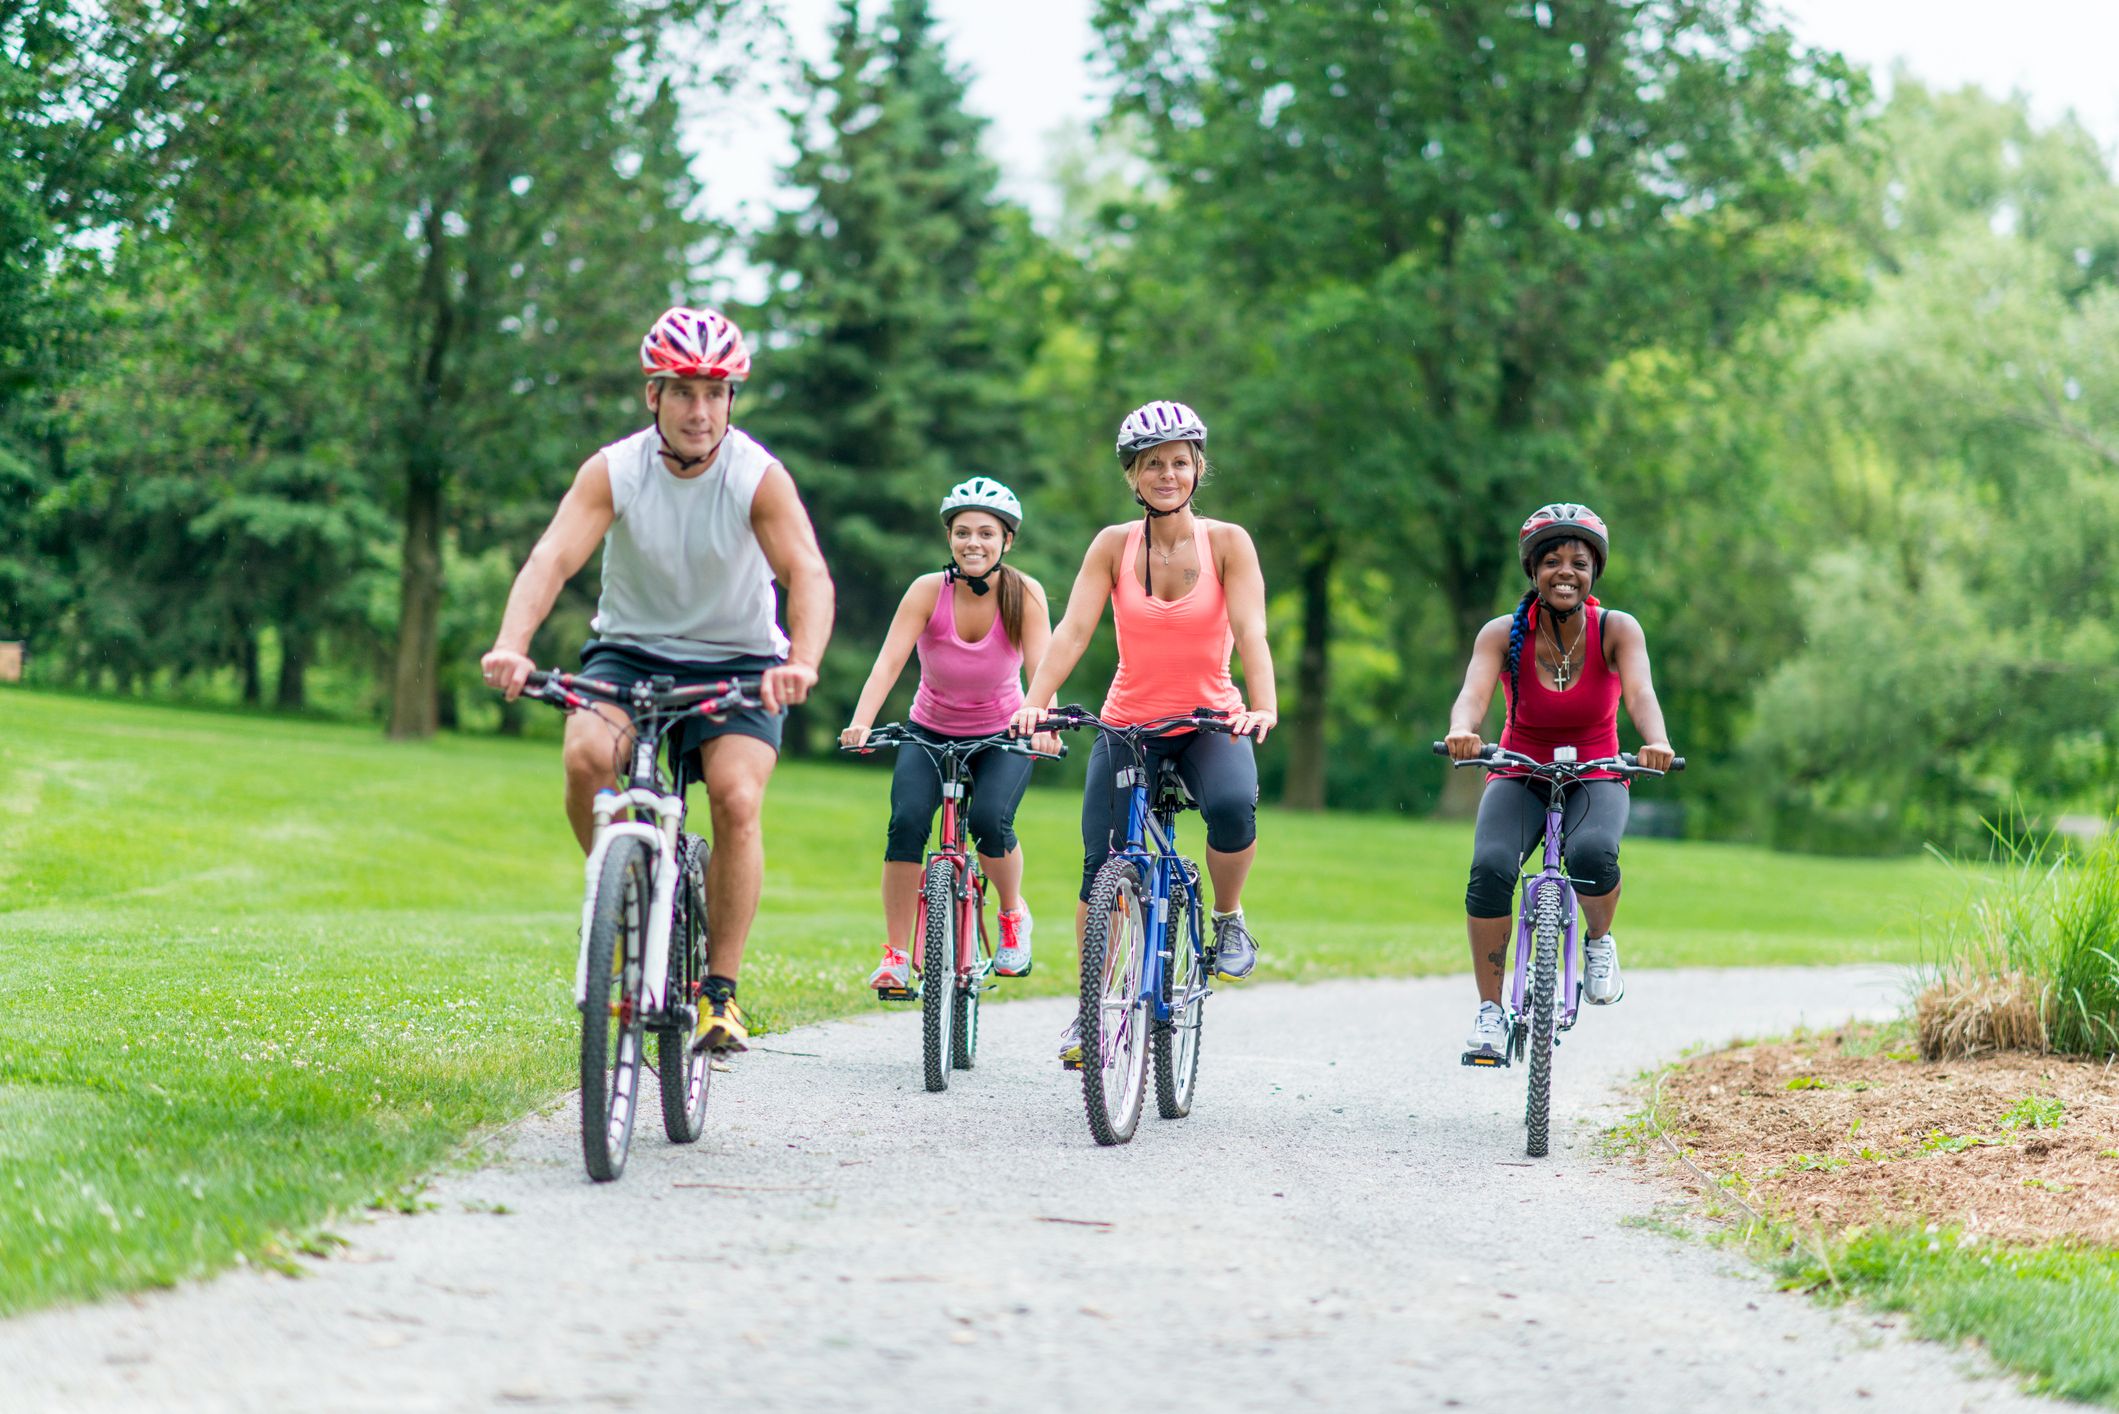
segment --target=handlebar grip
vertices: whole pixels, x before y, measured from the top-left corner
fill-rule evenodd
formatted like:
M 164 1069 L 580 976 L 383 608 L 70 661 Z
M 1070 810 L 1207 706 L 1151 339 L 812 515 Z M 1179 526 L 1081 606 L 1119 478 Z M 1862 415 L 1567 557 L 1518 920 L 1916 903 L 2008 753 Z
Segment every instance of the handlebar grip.
M 1685 757 L 1675 757 L 1668 771 L 1675 772 L 1684 770 L 1686 765 Z
M 1432 744 L 1432 753 L 1441 756 L 1447 756 L 1448 752 L 1446 743 L 1442 741 L 1434 741 Z

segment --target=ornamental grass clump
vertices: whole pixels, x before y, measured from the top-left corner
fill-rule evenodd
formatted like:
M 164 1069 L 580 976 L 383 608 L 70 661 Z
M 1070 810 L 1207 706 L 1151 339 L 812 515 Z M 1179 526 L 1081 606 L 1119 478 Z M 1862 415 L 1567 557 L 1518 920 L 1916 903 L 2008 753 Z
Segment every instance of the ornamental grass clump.
M 1915 1029 L 1922 1056 L 1933 1061 L 2008 1049 L 2090 1056 L 2119 1054 L 2119 833 L 2107 832 L 2079 854 L 2071 854 L 2048 839 L 2027 841 L 2020 831 L 1994 832 L 2002 850 L 1999 869 L 1974 876 L 1965 906 L 1941 921 L 1939 954 L 1931 977 L 1915 1001 Z

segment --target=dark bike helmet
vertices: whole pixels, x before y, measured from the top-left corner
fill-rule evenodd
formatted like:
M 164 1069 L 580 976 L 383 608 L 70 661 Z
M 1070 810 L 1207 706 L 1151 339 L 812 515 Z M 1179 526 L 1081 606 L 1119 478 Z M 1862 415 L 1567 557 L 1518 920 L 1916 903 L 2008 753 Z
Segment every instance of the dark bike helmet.
M 1556 541 L 1577 538 L 1589 547 L 1595 566 L 1596 577 L 1602 579 L 1609 552 L 1608 531 L 1602 519 L 1587 506 L 1576 503 L 1551 503 L 1537 509 L 1523 524 L 1519 534 L 1520 557 L 1526 576 L 1533 576 L 1533 565 L 1545 547 Z

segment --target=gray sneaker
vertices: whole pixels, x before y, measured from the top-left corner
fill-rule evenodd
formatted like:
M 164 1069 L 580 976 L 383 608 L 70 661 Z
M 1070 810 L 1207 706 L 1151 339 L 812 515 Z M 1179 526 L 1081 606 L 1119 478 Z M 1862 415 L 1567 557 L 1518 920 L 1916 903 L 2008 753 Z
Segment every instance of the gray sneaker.
M 1463 1064 L 1471 1066 L 1498 1066 L 1507 1064 L 1508 1042 L 1508 1024 L 1506 1010 L 1496 1002 L 1482 1002 L 1462 1056 Z
M 1583 992 L 1585 1000 L 1594 1005 L 1609 1005 L 1620 1001 L 1624 993 L 1623 977 L 1620 970 L 1615 939 L 1608 934 L 1601 938 L 1587 940 L 1583 945 L 1585 959 Z
M 1239 909 L 1232 914 L 1214 916 L 1212 921 L 1215 943 L 1215 976 L 1225 980 L 1241 980 L 1251 975 L 1257 960 L 1257 944 L 1247 928 L 1243 911 Z

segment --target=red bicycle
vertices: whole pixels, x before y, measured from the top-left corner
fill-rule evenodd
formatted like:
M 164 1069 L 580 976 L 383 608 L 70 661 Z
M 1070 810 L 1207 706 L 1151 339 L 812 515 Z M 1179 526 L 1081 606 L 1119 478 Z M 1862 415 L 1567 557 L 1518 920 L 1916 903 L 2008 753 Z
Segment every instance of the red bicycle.
M 936 1092 L 947 1090 L 951 1069 L 972 1069 L 977 1052 L 980 996 L 996 984 L 993 943 L 985 921 L 986 880 L 968 836 L 967 814 L 971 781 L 968 760 L 981 750 L 1001 750 L 1042 759 L 1058 759 L 1006 734 L 955 740 L 930 738 L 895 722 L 873 730 L 860 747 L 842 747 L 861 755 L 880 747 L 916 747 L 927 752 L 942 777 L 942 824 L 938 846 L 927 854 L 911 953 L 917 976 L 911 989 L 878 989 L 880 1000 L 921 1000 L 923 1065 L 926 1089 Z

